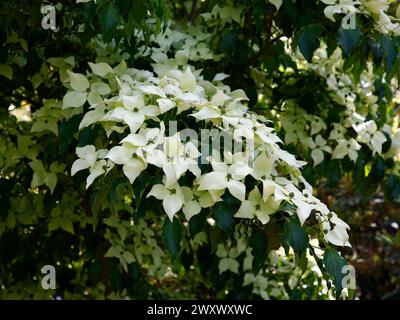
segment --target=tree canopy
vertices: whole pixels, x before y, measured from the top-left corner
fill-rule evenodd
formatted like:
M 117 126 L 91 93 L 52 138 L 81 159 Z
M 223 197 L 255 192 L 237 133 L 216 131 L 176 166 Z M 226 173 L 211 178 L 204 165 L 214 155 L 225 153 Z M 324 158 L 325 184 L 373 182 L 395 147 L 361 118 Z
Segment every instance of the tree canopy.
M 359 243 L 361 212 L 378 196 L 396 209 L 400 198 L 398 84 L 400 69 L 400 1 L 380 0 L 203 0 L 126 0 L 28 1 L 0 2 L 0 276 L 0 297 L 31 299 L 179 298 L 282 299 L 352 299 L 356 293 L 351 265 L 352 239 Z M 43 290 L 40 271 L 44 265 L 53 265 L 57 273 L 57 289 Z M 381 235 L 396 251 L 400 244 L 400 232 Z M 360 209 L 346 210 L 344 202 L 356 193 Z M 389 288 L 400 279 L 394 275 Z M 380 216 L 372 210 L 369 216 Z

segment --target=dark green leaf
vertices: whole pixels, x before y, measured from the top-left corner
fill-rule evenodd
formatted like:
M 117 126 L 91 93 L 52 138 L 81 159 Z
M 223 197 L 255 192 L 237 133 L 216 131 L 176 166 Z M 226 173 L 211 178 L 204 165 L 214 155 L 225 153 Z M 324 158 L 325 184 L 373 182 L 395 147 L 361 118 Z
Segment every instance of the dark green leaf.
M 300 255 L 307 249 L 309 241 L 308 235 L 306 231 L 300 226 L 300 222 L 296 219 L 291 219 L 286 221 L 285 226 L 284 242 L 285 242 L 293 248 L 294 252 Z
M 231 232 L 232 228 L 234 224 L 234 214 L 233 210 L 229 206 L 222 202 L 218 202 L 215 206 L 214 208 L 215 212 L 216 223 L 219 228 L 228 233 Z
M 324 255 L 323 262 L 328 273 L 333 278 L 333 282 L 336 288 L 336 298 L 338 299 L 343 288 L 342 281 L 346 273 L 343 268 L 347 265 L 346 260 L 341 257 L 335 250 L 331 249 L 327 249 Z
M 339 32 L 338 41 L 342 48 L 345 55 L 348 55 L 352 49 L 359 45 L 362 37 L 362 33 L 359 29 L 358 27 L 355 29 L 344 29 L 340 26 Z
M 387 65 L 389 72 L 392 68 L 395 60 L 398 55 L 398 51 L 393 40 L 387 36 L 386 35 L 382 35 L 380 40 L 381 48 L 385 57 Z
M 388 199 L 394 201 L 400 197 L 400 178 L 398 175 L 390 174 L 387 178 L 385 188 L 385 194 Z
M 117 25 L 118 24 L 119 16 L 118 9 L 112 4 L 110 4 L 104 12 L 101 17 L 102 24 L 104 32 L 108 33 L 114 29 Z
M 385 171 L 385 162 L 383 158 L 382 157 L 378 157 L 373 164 L 370 172 L 368 176 L 368 178 L 371 182 L 375 183 L 378 182 L 383 179 Z
M 169 219 L 165 219 L 165 221 L 163 227 L 163 238 L 167 245 L 168 250 L 171 255 L 172 259 L 174 260 L 179 256 L 180 250 L 180 243 L 182 235 L 181 232 L 181 228 L 182 228 L 180 223 L 175 217 L 172 223 Z
M 193 237 L 198 233 L 204 230 L 206 221 L 207 214 L 206 216 L 206 212 L 203 208 L 202 212 L 192 217 L 189 222 L 189 228 L 191 236 Z
M 144 1 L 142 0 L 135 0 L 133 7 L 132 14 L 132 16 L 136 23 L 140 23 L 146 16 L 146 6 Z
M 311 62 L 314 51 L 320 46 L 320 40 L 319 38 L 322 32 L 322 28 L 320 26 L 314 25 L 309 25 L 303 29 L 299 36 L 298 45 L 300 50 L 303 55 L 307 60 L 307 61 Z
M 254 275 L 255 274 L 259 274 L 258 273 L 265 263 L 267 256 L 268 250 L 267 252 L 268 244 L 267 238 L 263 233 L 259 232 L 254 232 L 251 236 L 249 240 L 249 244 L 252 249 L 252 253 L 253 257 L 254 257 L 252 266 Z
M 59 126 L 60 152 L 61 153 L 65 153 L 76 132 L 78 131 L 79 125 L 82 119 L 82 115 L 76 115 L 69 119 L 68 121 L 64 122 Z

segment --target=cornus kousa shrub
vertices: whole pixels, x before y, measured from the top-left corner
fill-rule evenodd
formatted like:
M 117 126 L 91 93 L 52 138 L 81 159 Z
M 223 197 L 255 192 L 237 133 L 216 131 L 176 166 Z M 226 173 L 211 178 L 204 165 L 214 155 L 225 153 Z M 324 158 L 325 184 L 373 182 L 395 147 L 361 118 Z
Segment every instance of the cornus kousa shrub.
M 318 299 L 353 298 L 355 291 L 354 270 L 345 258 L 358 265 L 382 256 L 360 247 L 362 219 L 382 219 L 382 224 L 389 224 L 387 215 L 366 209 L 373 196 L 393 207 L 400 198 L 398 93 L 400 12 L 397 1 L 369 0 L 307 0 L 133 1 L 91 0 L 54 3 L 56 28 L 42 28 L 42 18 L 51 19 L 40 14 L 41 0 L 0 4 L 0 142 L 0 298 L 79 298 L 102 299 L 139 298 Z M 42 266 L 52 264 L 57 272 L 57 290 L 44 290 L 40 283 Z M 396 249 L 398 239 L 385 231 L 379 236 Z M 348 203 L 355 204 L 349 211 L 343 209 Z M 395 274 L 391 285 L 397 287 Z
M 122 63 L 113 69 L 106 63 L 89 63 L 92 72 L 85 75 L 68 71 L 68 91 L 64 97 L 62 109 L 79 108 L 87 100 L 91 106 L 78 125 L 80 129 L 97 126 L 101 132 L 94 143 L 76 148 L 77 160 L 72 164 L 71 176 L 87 169 L 86 188 L 102 189 L 107 175 L 118 174 L 120 183 L 132 185 L 135 194 L 118 194 L 126 201 L 131 201 L 136 208 L 134 226 L 151 212 L 163 223 L 163 235 L 174 263 L 179 263 L 182 258 L 182 229 L 188 229 L 194 238 L 184 245 L 195 251 L 202 249 L 201 243 L 212 241 L 218 261 L 219 272 L 239 273 L 240 263 L 239 256 L 249 248 L 247 255 L 252 259 L 252 273 L 247 276 L 245 283 L 256 279 L 268 265 L 267 261 L 268 225 L 276 225 L 275 246 L 285 245 L 288 251 L 290 245 L 298 259 L 307 259 L 310 235 L 325 244 L 325 269 L 331 269 L 334 263 L 345 263 L 332 246 L 350 246 L 347 233 L 348 225 L 340 219 L 312 194 L 312 188 L 301 175 L 301 168 L 305 163 L 283 149 L 283 144 L 266 118 L 248 110 L 246 103 L 248 99 L 243 90 L 232 90 L 221 81 L 227 75 L 217 74 L 211 82 L 204 79 L 200 71 L 187 64 L 189 52 L 181 49 L 172 59 L 161 53 L 153 54 L 153 71 L 128 68 Z M 136 261 L 136 252 L 121 254 L 121 246 L 112 246 L 106 256 L 119 258 L 124 267 Z M 341 292 L 341 270 L 333 276 L 338 284 L 337 295 Z M 218 232 L 220 238 L 216 242 L 210 232 Z M 264 287 L 259 294 L 267 298 L 268 294 Z M 212 231 L 205 232 L 206 223 Z

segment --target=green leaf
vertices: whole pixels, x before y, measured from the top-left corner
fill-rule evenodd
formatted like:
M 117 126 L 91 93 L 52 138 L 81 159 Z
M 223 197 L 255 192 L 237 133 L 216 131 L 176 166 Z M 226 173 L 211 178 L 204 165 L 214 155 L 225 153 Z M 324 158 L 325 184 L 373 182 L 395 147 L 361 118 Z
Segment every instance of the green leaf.
M 307 61 L 311 62 L 314 51 L 320 46 L 320 41 L 319 36 L 320 36 L 322 32 L 322 28 L 320 26 L 316 25 L 309 25 L 303 29 L 299 36 L 298 45 L 300 50 L 303 55 L 307 60 Z
M 342 48 L 345 55 L 348 55 L 352 49 L 359 45 L 362 38 L 362 33 L 358 27 L 355 29 L 344 29 L 340 27 L 338 39 L 338 41 Z
M 221 51 L 229 56 L 232 56 L 234 53 L 236 49 L 237 36 L 235 32 L 236 31 L 229 31 L 224 34 L 220 43 L 220 49 Z
M 306 231 L 300 226 L 300 222 L 296 219 L 290 219 L 285 222 L 285 228 L 284 241 L 293 248 L 294 252 L 301 256 L 303 252 L 307 249 L 309 241 L 308 235 Z
M 389 72 L 391 70 L 398 55 L 398 50 L 397 50 L 394 42 L 392 39 L 385 35 L 381 35 L 380 44 L 381 44 L 381 48 L 386 60 L 387 66 Z
M 180 242 L 182 237 L 181 230 L 181 225 L 179 221 L 175 218 L 174 219 L 172 223 L 169 219 L 165 219 L 165 221 L 163 227 L 163 238 L 167 245 L 168 250 L 170 253 L 173 260 L 177 260 L 175 259 L 179 256 L 180 250 Z
M 216 221 L 217 226 L 224 231 L 228 233 L 231 232 L 232 228 L 234 224 L 234 215 L 233 211 L 230 206 L 229 206 L 222 202 L 218 202 L 215 206 L 214 208 Z
M 394 201 L 399 200 L 400 194 L 400 176 L 392 174 L 389 174 L 386 180 L 385 190 L 385 194 L 388 199 Z
M 4 64 L 0 64 L 0 75 L 2 75 L 9 79 L 10 80 L 12 80 L 13 74 L 13 69 L 8 65 Z
M 118 10 L 113 4 L 110 4 L 106 10 L 104 12 L 101 17 L 101 20 L 104 32 L 108 33 L 114 29 L 117 26 L 118 20 L 119 15 Z
M 335 250 L 331 249 L 327 249 L 324 254 L 323 262 L 328 273 L 333 278 L 333 282 L 336 288 L 336 298 L 338 299 L 343 288 L 342 283 L 343 278 L 346 274 L 343 269 L 347 264 L 346 260 L 341 257 Z
M 132 253 L 128 251 L 125 251 L 122 255 L 122 256 L 128 265 L 129 264 L 134 263 L 135 259 Z
M 44 178 L 44 183 L 47 185 L 51 192 L 52 193 L 53 193 L 55 188 L 57 184 L 57 174 L 52 172 L 48 173 L 47 172 L 45 179 Z
M 69 217 L 64 216 L 64 217 L 59 218 L 59 224 L 61 227 L 61 228 L 70 233 L 74 234 L 74 230 L 73 226 L 72 221 Z
M 385 162 L 383 158 L 379 156 L 373 164 L 371 168 L 371 170 L 368 176 L 368 179 L 373 183 L 379 182 L 380 181 L 384 178 L 385 168 Z
M 59 145 L 60 154 L 64 153 L 68 148 L 69 145 L 73 139 L 75 134 L 77 133 L 79 128 L 79 124 L 82 120 L 82 116 L 80 115 L 75 115 L 67 121 L 62 122 L 60 126 L 59 127 L 59 133 L 58 133 L 60 141 L 60 147 Z
M 198 214 L 192 217 L 189 221 L 189 230 L 192 237 L 193 237 L 200 232 L 204 230 L 206 221 L 206 215 L 203 211 Z
M 146 17 L 146 13 L 147 9 L 146 8 L 145 1 L 141 0 L 135 0 L 133 6 L 133 8 L 131 12 L 131 15 L 133 19 L 137 24 L 141 23 L 144 18 Z
M 252 249 L 252 254 L 254 258 L 253 261 L 252 265 L 253 271 L 254 274 L 258 274 L 258 273 L 265 263 L 267 257 L 268 249 L 268 240 L 266 236 L 262 233 L 260 232 L 254 232 L 251 236 L 249 240 L 249 244 Z
M 12 212 L 10 212 L 7 217 L 6 224 L 7 224 L 9 229 L 13 229 L 15 227 L 16 223 L 16 217 L 14 213 Z

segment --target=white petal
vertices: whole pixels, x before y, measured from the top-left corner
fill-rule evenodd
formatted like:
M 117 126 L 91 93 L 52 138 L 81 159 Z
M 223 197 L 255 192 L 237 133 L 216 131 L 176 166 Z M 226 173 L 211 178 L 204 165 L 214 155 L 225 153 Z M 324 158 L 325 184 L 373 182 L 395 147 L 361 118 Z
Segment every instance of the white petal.
M 153 85 L 140 85 L 139 88 L 142 92 L 147 94 L 150 95 L 154 95 L 159 96 L 163 98 L 167 97 L 166 96 L 164 92 L 158 87 Z
M 268 0 L 269 2 L 275 6 L 277 11 L 278 11 L 282 4 L 282 0 Z
M 157 185 L 154 185 L 148 194 L 147 197 L 153 196 L 158 199 L 161 200 L 163 199 L 171 193 L 166 189 L 164 185 L 160 184 L 155 184 Z
M 273 162 L 273 159 L 269 157 L 264 153 L 266 152 L 262 152 L 256 159 L 254 162 L 254 168 L 259 176 L 263 176 L 264 175 L 267 177 L 271 174 Z
M 227 181 L 225 175 L 219 172 L 210 172 L 200 177 L 200 185 L 198 189 L 199 190 L 216 190 L 225 189 L 227 185 Z
M 104 160 L 100 160 L 102 161 L 97 162 L 94 166 L 90 168 L 90 174 L 87 178 L 86 183 L 86 188 L 87 188 L 92 184 L 95 179 L 105 173 L 105 171 L 103 168 L 103 166 L 107 164 L 106 163 Z
M 189 201 L 184 204 L 182 210 L 185 215 L 185 216 L 188 221 L 194 216 L 201 212 L 201 207 L 197 201 Z
M 335 148 L 332 154 L 332 159 L 340 159 L 344 158 L 348 151 L 347 146 L 347 141 L 345 140 L 341 140 L 337 146 Z
M 104 107 L 97 106 L 94 110 L 92 110 L 86 113 L 81 122 L 79 126 L 79 129 L 82 129 L 91 125 L 92 124 L 97 122 L 100 121 L 105 114 L 105 112 Z
M 248 200 L 255 204 L 259 203 L 261 199 L 261 195 L 259 190 L 257 186 L 249 193 L 248 198 Z
M 96 163 L 97 156 L 95 146 L 91 145 L 86 145 L 88 146 L 80 147 L 76 148 L 76 154 L 77 154 L 79 158 L 84 159 L 88 162 L 90 166 L 94 165 L 95 161 Z
M 78 172 L 85 169 L 89 168 L 90 166 L 85 160 L 81 159 L 77 159 L 73 164 L 71 168 L 71 176 L 75 175 Z
M 103 77 L 109 73 L 113 73 L 113 69 L 107 64 L 103 62 L 102 62 L 95 64 L 94 64 L 90 62 L 88 63 L 92 70 L 94 74 L 99 75 L 97 76 Z
M 229 169 L 229 173 L 231 173 L 234 178 L 239 180 L 244 178 L 252 172 L 252 170 L 246 163 L 242 162 L 237 162 L 232 165 L 231 165 Z
M 192 201 L 193 199 L 193 193 L 191 189 L 189 187 L 183 186 L 182 188 L 181 186 L 181 191 L 184 197 L 184 201 L 187 202 Z
M 333 214 L 331 221 L 334 225 L 334 226 L 333 230 L 330 230 L 330 224 L 327 222 L 323 223 L 324 229 L 325 227 L 328 231 L 329 230 L 324 236 L 325 239 L 335 245 L 340 246 L 347 246 L 351 247 L 350 243 L 349 242 L 349 237 L 347 231 L 350 227 L 344 222 L 338 218 L 336 214 Z
M 207 108 L 203 108 L 198 112 L 191 115 L 200 121 L 202 120 L 219 118 L 220 117 L 220 113 L 217 111 L 213 109 Z
M 189 169 L 189 162 L 184 160 L 183 158 L 179 158 L 174 161 L 174 167 L 176 175 L 178 179 Z
M 133 152 L 132 150 L 121 146 L 114 146 L 108 153 L 106 157 L 116 164 L 126 164 L 131 160 Z
M 146 140 L 142 135 L 136 134 L 130 134 L 122 140 L 121 143 L 128 143 L 134 146 L 145 146 L 146 144 Z
M 270 217 L 268 213 L 258 210 L 255 211 L 255 216 L 260 220 L 262 224 L 265 224 L 269 222 L 270 221 Z
M 169 218 L 172 222 L 175 214 L 177 212 L 181 209 L 183 204 L 183 200 L 178 196 L 174 194 L 170 194 L 163 199 L 163 207 Z
M 70 84 L 73 90 L 82 92 L 86 91 L 89 87 L 89 82 L 86 77 L 82 74 L 72 72 L 69 70 L 67 70 L 67 72 L 69 76 Z
M 313 149 L 311 153 L 311 157 L 312 157 L 314 163 L 314 167 L 321 163 L 323 161 L 324 157 L 324 156 L 323 152 L 319 149 Z
M 63 97 L 63 104 L 62 108 L 64 109 L 69 108 L 77 108 L 82 106 L 85 102 L 87 97 L 87 92 L 70 91 Z
M 246 188 L 244 184 L 242 182 L 234 180 L 229 180 L 227 184 L 227 187 L 232 195 L 238 199 L 242 201 L 246 200 L 245 199 Z
M 132 185 L 135 180 L 145 168 L 145 164 L 140 160 L 136 159 L 133 159 L 123 166 L 123 171 L 125 175 L 129 180 Z
M 157 101 L 159 105 L 161 114 L 162 114 L 175 107 L 176 106 L 175 102 L 169 99 L 163 98 L 158 98 Z
M 163 166 L 163 170 L 165 174 L 166 178 L 166 183 L 165 181 L 166 187 L 170 187 L 171 186 L 175 183 L 177 182 L 178 178 L 174 167 L 173 164 L 169 163 L 165 163 Z
M 193 75 L 189 67 L 188 66 L 186 70 L 179 79 L 181 91 L 182 90 L 191 92 L 195 90 L 196 86 L 196 79 Z
M 254 204 L 250 201 L 247 200 L 243 201 L 238 211 L 236 212 L 235 217 L 239 218 L 243 218 L 250 219 L 254 218 L 255 208 Z
M 147 156 L 147 162 L 154 165 L 158 167 L 163 167 L 167 160 L 165 154 L 160 150 L 156 149 L 149 154 Z
M 229 96 L 225 95 L 222 90 L 219 90 L 212 98 L 210 102 L 211 102 L 211 104 L 217 107 L 222 106 L 225 102 L 225 101 L 229 99 Z
M 206 208 L 211 207 L 215 202 L 212 197 L 210 193 L 209 192 L 205 192 L 199 197 L 198 201 L 201 207 Z
M 136 108 L 140 109 L 144 107 L 144 102 L 142 97 L 140 96 L 124 96 L 123 95 L 122 100 L 124 107 L 131 111 L 135 108 Z
M 297 202 L 297 214 L 299 218 L 301 226 L 302 225 L 303 225 L 305 221 L 309 216 L 311 214 L 311 210 L 312 210 L 311 206 L 305 203 L 301 203 Z

